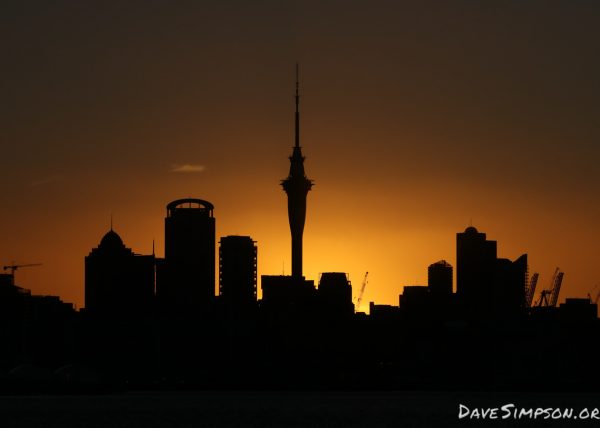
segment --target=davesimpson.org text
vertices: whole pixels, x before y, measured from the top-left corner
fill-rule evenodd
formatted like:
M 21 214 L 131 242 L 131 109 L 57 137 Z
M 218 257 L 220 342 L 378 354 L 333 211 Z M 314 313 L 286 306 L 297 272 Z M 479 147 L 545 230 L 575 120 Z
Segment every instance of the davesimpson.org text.
M 498 407 L 482 408 L 471 408 L 463 404 L 459 404 L 458 415 L 458 419 L 481 420 L 485 419 L 492 420 L 522 420 L 526 419 L 537 420 L 557 420 L 561 419 L 574 420 L 600 420 L 600 409 L 596 408 L 583 408 L 579 409 L 571 408 L 549 407 L 519 407 L 511 402 Z

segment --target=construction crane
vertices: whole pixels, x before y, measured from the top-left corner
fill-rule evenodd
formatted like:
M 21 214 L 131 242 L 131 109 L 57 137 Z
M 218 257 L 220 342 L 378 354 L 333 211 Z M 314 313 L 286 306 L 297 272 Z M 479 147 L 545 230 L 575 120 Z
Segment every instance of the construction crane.
M 27 267 L 41 266 L 43 264 L 41 263 L 24 264 L 18 265 L 13 262 L 12 264 L 3 266 L 3 270 L 6 271 L 10 270 L 11 281 L 12 285 L 16 285 L 14 283 L 14 272 L 20 268 Z
M 588 293 L 588 297 L 591 303 L 597 304 L 600 298 L 600 290 L 596 293 L 594 298 L 592 298 L 592 294 L 600 285 L 600 284 L 598 284 Z
M 553 288 L 553 292 L 551 296 L 551 305 L 552 307 L 556 307 L 558 301 L 558 297 L 562 283 L 563 278 L 564 274 L 563 272 L 559 272 L 555 279 Z
M 526 290 L 526 305 L 528 308 L 531 307 L 537 284 L 539 276 L 539 273 L 535 272 L 532 276 Z
M 540 297 L 536 306 L 556 307 L 564 273 L 557 267 L 552 277 L 550 289 L 542 290 Z
M 360 291 L 357 301 L 356 310 L 356 312 L 358 312 L 360 308 L 365 289 L 367 284 L 368 272 L 368 270 L 365 274 Z

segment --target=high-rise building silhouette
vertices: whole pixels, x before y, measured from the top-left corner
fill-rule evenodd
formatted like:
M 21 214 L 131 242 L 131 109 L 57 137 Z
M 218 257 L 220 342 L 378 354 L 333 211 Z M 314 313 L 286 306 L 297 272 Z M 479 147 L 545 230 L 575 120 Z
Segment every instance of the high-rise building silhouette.
M 157 297 L 162 310 L 183 315 L 192 313 L 200 306 L 209 304 L 215 296 L 215 219 L 213 215 L 214 208 L 211 203 L 200 199 L 187 198 L 173 201 L 167 205 L 167 215 L 165 219 L 165 259 L 159 261 L 157 268 Z
M 475 227 L 470 226 L 462 233 L 457 233 L 457 294 L 458 298 L 465 310 L 470 311 L 485 303 L 491 305 L 493 296 L 492 289 L 496 270 L 497 250 L 497 245 L 496 241 L 490 241 L 486 239 L 486 234 L 478 232 Z
M 138 255 L 125 246 L 120 236 L 112 229 L 105 234 L 97 248 L 92 249 L 89 255 L 85 257 L 85 305 L 86 311 L 90 316 L 111 317 L 130 317 L 151 316 L 154 304 L 155 260 L 153 255 Z
M 517 315 L 523 312 L 526 306 L 525 299 L 525 290 L 528 283 L 528 258 L 526 253 L 513 261 L 506 259 L 497 259 L 497 271 L 494 286 L 494 300 L 500 312 L 506 316 L 512 316 Z
M 317 290 L 319 302 L 326 314 L 332 318 L 346 319 L 352 316 L 354 312 L 354 305 L 352 302 L 352 289 L 351 284 L 346 273 L 340 272 L 326 272 L 321 274 Z
M 412 318 L 417 317 L 428 317 L 431 311 L 431 306 L 430 291 L 428 287 L 419 285 L 411 285 L 409 286 L 404 286 L 402 294 L 399 297 L 399 305 L 401 313 L 404 315 Z
M 307 178 L 304 168 L 304 157 L 301 150 L 300 141 L 299 118 L 299 94 L 298 65 L 296 65 L 295 126 L 295 143 L 292 155 L 289 157 L 290 161 L 290 169 L 288 177 L 280 182 L 288 198 L 288 214 L 291 233 L 291 239 L 292 277 L 297 279 L 302 278 L 303 274 L 302 258 L 303 248 L 303 241 L 302 243 L 306 214 L 306 203 L 307 193 L 312 189 L 313 181 Z
M 452 294 L 453 272 L 452 266 L 446 260 L 442 260 L 432 264 L 428 268 L 428 283 L 429 293 L 434 296 L 439 295 L 448 295 Z
M 219 291 L 220 297 L 226 304 L 237 305 L 249 304 L 256 301 L 257 269 L 257 248 L 254 241 L 249 236 L 227 236 L 220 239 L 219 258 Z
M 525 307 L 525 289 L 527 282 L 528 270 L 526 253 L 514 261 L 497 258 L 497 241 L 486 240 L 486 233 L 481 233 L 471 226 L 462 233 L 457 233 L 457 296 L 462 309 L 468 314 L 480 317 L 506 317 L 521 314 Z

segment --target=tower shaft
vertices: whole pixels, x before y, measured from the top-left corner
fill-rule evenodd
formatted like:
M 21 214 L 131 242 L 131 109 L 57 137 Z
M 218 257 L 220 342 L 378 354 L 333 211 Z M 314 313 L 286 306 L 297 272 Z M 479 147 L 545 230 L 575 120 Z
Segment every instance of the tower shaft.
M 299 92 L 298 65 L 296 65 L 295 124 L 295 142 L 292 155 L 289 157 L 290 161 L 290 171 L 288 177 L 280 183 L 288 196 L 288 215 L 291 233 L 292 249 L 291 253 L 292 261 L 292 276 L 298 278 L 303 276 L 302 269 L 303 233 L 306 216 L 306 200 L 307 194 L 311 189 L 313 182 L 306 177 L 304 169 L 304 157 L 301 150 L 299 138 L 299 128 L 300 124 L 299 109 Z

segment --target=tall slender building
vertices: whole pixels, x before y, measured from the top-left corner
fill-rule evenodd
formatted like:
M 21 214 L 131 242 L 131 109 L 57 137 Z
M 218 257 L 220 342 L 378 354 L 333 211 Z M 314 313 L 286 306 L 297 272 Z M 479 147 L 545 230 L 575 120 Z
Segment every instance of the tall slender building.
M 227 305 L 234 306 L 241 306 L 256 303 L 257 265 L 257 250 L 256 243 L 248 236 L 227 236 L 221 238 L 219 252 L 219 291 L 221 298 Z
M 288 177 L 280 182 L 288 198 L 288 214 L 291 233 L 292 249 L 292 277 L 297 278 L 303 278 L 302 257 L 302 243 L 306 214 L 306 203 L 307 193 L 312 189 L 313 181 L 307 178 L 304 168 L 304 157 L 302 154 L 300 143 L 299 120 L 299 91 L 298 64 L 296 64 L 296 83 L 295 106 L 295 143 L 292 155 L 289 157 L 290 161 L 290 171 Z
M 205 306 L 211 303 L 215 294 L 215 219 L 213 215 L 214 206 L 209 202 L 201 199 L 187 198 L 173 201 L 167 205 L 167 216 L 165 220 L 165 258 L 157 264 L 157 298 L 162 310 L 172 314 L 183 315 L 195 313 L 199 307 Z
M 496 274 L 497 254 L 497 241 L 487 240 L 486 233 L 480 233 L 475 227 L 469 226 L 461 233 L 457 233 L 456 248 L 457 285 L 456 290 L 458 298 L 466 311 L 473 312 L 485 312 L 485 304 L 490 305 L 493 300 L 493 286 Z

